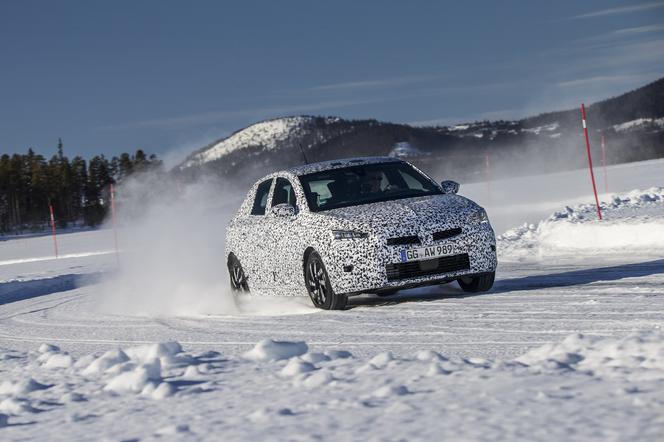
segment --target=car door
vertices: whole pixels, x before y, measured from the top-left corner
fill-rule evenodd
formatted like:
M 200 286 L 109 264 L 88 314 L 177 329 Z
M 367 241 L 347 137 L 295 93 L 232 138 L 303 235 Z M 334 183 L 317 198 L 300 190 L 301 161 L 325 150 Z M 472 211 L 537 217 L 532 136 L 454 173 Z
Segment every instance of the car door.
M 301 253 L 297 244 L 299 228 L 298 209 L 298 203 L 293 183 L 286 177 L 276 177 L 272 196 L 271 207 L 281 204 L 288 204 L 296 209 L 296 214 L 292 216 L 277 216 L 271 213 L 270 228 L 271 235 L 269 239 L 272 249 L 272 257 L 273 281 L 281 285 L 291 286 L 295 284 L 295 278 L 302 278 L 302 266 L 298 259 Z
M 268 206 L 269 199 L 274 180 L 273 178 L 269 178 L 258 185 L 250 212 L 246 219 L 246 222 L 242 232 L 244 244 L 244 256 L 240 257 L 243 267 L 245 267 L 250 288 L 263 288 L 271 282 L 268 258 L 269 254 L 266 248 L 269 227 Z

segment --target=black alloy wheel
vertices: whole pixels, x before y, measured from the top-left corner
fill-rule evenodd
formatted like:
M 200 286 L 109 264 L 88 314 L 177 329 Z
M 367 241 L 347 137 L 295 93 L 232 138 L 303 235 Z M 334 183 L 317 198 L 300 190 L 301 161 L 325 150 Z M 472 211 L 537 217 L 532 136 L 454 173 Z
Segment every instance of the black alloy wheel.
M 340 310 L 345 308 L 347 300 L 346 296 L 342 294 L 337 294 L 333 291 L 328 274 L 321 258 L 315 251 L 308 255 L 304 270 L 305 284 L 310 297 L 314 305 L 318 308 L 329 310 Z

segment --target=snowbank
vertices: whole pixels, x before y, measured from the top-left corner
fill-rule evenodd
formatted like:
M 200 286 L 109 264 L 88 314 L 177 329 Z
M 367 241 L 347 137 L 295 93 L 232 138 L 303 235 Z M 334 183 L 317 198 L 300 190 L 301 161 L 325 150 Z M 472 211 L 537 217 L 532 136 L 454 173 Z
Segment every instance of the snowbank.
M 292 358 L 291 357 L 302 355 L 307 352 L 308 348 L 305 342 L 285 342 L 268 339 L 260 342 L 251 350 L 244 354 L 244 358 L 255 361 L 273 361 Z
M 634 379 L 664 379 L 664 344 L 662 335 L 653 333 L 632 334 L 623 338 L 604 338 L 577 334 L 569 336 L 560 343 L 550 344 L 534 349 L 517 359 L 517 361 L 532 367 L 576 370 L 604 376 L 624 376 Z
M 591 255 L 611 253 L 620 254 L 636 252 L 642 255 L 662 255 L 664 251 L 664 188 L 654 187 L 644 191 L 637 190 L 624 194 L 612 195 L 609 201 L 600 203 L 603 219 L 598 221 L 595 204 L 583 204 L 556 212 L 547 219 L 535 224 L 527 224 L 508 230 L 497 238 L 500 258 L 517 258 L 572 254 L 587 254 Z
M 241 357 L 223 357 L 218 352 L 186 353 L 176 341 L 114 350 L 99 355 L 85 355 L 63 370 L 38 361 L 45 354 L 64 354 L 55 346 L 42 346 L 39 352 L 15 353 L 15 357 L 2 361 L 3 381 L 0 385 L 0 425 L 6 432 L 26 422 L 34 423 L 21 429 L 20 438 L 38 439 L 44 436 L 44 425 L 56 425 L 68 439 L 104 438 L 125 439 L 186 433 L 187 437 L 209 438 L 220 433 L 231 439 L 283 438 L 292 435 L 332 434 L 345 440 L 363 434 L 380 439 L 410 439 L 453 438 L 468 440 L 510 439 L 517 434 L 527 434 L 529 440 L 568 440 L 573 434 L 580 440 L 654 440 L 663 429 L 661 387 L 664 382 L 664 334 L 646 331 L 621 338 L 571 335 L 559 342 L 535 348 L 513 361 L 451 357 L 428 349 L 400 356 L 387 351 L 360 359 L 343 350 L 315 352 L 304 342 L 263 340 Z M 121 416 L 122 425 L 116 426 L 117 418 L 103 419 L 105 415 Z M 556 418 L 551 419 L 550 409 L 556 409 Z M 7 433 L 6 438 L 15 438 L 19 433 Z

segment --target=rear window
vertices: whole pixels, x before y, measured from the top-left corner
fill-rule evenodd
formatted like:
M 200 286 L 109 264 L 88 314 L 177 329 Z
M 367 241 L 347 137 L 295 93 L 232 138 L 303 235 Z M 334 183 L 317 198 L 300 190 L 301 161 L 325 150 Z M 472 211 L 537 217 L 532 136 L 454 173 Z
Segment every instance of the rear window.
M 272 181 L 271 179 L 263 182 L 258 186 L 255 197 L 251 213 L 251 215 L 265 215 L 269 191 L 271 186 Z

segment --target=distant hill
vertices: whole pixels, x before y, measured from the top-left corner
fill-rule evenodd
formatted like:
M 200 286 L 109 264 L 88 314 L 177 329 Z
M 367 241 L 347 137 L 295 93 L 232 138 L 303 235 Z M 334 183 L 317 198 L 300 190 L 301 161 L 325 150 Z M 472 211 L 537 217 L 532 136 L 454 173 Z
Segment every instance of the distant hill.
M 488 154 L 494 177 L 554 171 L 583 167 L 586 162 L 579 109 L 547 113 L 515 121 L 482 121 L 451 126 L 421 127 L 370 120 L 347 120 L 335 117 L 305 116 L 292 116 L 263 121 L 244 128 L 191 154 L 174 172 L 187 177 L 210 173 L 238 181 L 252 181 L 268 171 L 303 163 L 302 149 L 310 162 L 356 156 L 390 155 L 406 158 L 431 173 L 467 182 L 482 179 Z M 604 135 L 607 147 L 607 163 L 611 164 L 664 157 L 664 78 L 631 92 L 587 106 L 591 142 L 595 155 L 599 156 L 600 136 Z

